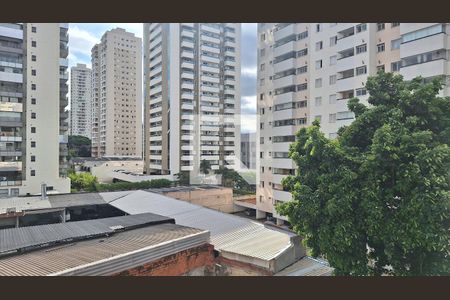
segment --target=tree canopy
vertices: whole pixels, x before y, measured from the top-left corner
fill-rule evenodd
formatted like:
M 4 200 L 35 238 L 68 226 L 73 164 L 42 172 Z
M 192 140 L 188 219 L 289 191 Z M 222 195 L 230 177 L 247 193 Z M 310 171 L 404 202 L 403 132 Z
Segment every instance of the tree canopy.
M 312 126 L 298 130 L 295 143 L 291 144 L 289 156 L 293 159 L 298 167 L 296 174 L 283 179 L 283 185 L 293 194 L 293 201 L 277 205 L 278 212 L 288 217 L 296 232 L 304 237 L 314 256 L 324 256 L 338 275 L 425 275 L 450 274 L 449 254 L 450 200 L 450 98 L 438 96 L 442 82 L 437 79 L 426 83 L 419 77 L 407 82 L 399 75 L 381 72 L 375 76 L 369 77 L 366 84 L 369 106 L 364 105 L 356 98 L 349 100 L 348 107 L 355 115 L 354 123 L 340 129 L 336 140 L 328 140 L 320 130 L 319 122 L 315 121 Z

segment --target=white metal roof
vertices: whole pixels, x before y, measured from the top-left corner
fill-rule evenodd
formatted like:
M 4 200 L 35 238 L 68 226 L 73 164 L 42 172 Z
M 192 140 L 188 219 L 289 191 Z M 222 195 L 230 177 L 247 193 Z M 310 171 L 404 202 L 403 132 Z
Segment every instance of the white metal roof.
M 267 228 L 263 224 L 244 218 L 224 213 L 186 202 L 167 197 L 160 194 L 143 191 L 135 191 L 114 200 L 108 203 L 113 206 L 129 214 L 136 214 L 148 212 L 174 218 L 177 224 L 211 231 L 211 242 L 214 246 L 216 250 L 225 251 L 268 261 L 275 258 L 291 246 L 291 239 L 292 234 Z

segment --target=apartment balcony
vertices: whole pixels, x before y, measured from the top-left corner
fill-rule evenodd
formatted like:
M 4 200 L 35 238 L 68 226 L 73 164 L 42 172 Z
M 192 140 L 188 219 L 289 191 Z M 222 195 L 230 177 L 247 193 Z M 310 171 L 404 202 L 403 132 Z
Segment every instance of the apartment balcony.
M 181 44 L 181 48 L 189 48 L 193 49 L 194 47 L 194 43 L 186 40 L 182 40 Z
M 224 135 L 223 140 L 227 142 L 228 140 L 228 142 L 235 141 L 236 139 L 236 137 L 232 136 L 225 136 Z
M 183 71 L 181 74 L 181 78 L 183 79 L 187 79 L 192 80 L 194 79 L 194 73 L 188 72 Z
M 215 161 L 220 159 L 220 156 L 218 155 L 201 155 L 200 159 L 203 160 Z
M 4 136 L 2 132 L 0 136 L 0 142 L 21 142 L 22 140 L 22 136 L 16 135 L 5 135 Z
M 295 23 L 293 23 L 291 24 L 286 26 L 279 30 L 276 30 L 274 33 L 274 40 L 277 41 L 294 34 L 297 34 L 296 29 Z
M 227 151 L 234 151 L 235 150 L 235 146 L 224 146 L 224 150 Z
M 161 92 L 162 92 L 162 85 L 160 85 L 154 88 L 150 88 L 150 93 L 153 94 L 157 94 Z
M 181 117 L 182 120 L 194 120 L 194 115 L 192 114 L 182 114 Z
M 204 45 L 200 45 L 202 46 L 200 47 L 202 51 L 206 51 L 211 52 L 216 54 L 220 54 L 220 49 L 218 48 L 208 46 Z
M 235 113 L 235 108 L 225 108 L 224 111 L 224 113 Z
M 180 169 L 181 167 L 181 171 L 193 171 L 194 169 L 194 167 L 192 166 L 181 166 Z
M 156 75 L 161 73 L 162 71 L 162 67 L 160 66 L 150 71 L 149 76 L 150 77 L 152 77 Z
M 192 145 L 182 145 L 181 148 L 181 150 L 186 151 L 192 151 L 194 150 L 194 146 Z
M 225 79 L 224 82 L 225 85 L 234 85 L 236 84 L 236 80 L 232 79 Z
M 292 58 L 291 58 L 275 64 L 273 64 L 273 69 L 275 74 L 276 73 L 288 70 L 294 68 L 296 68 L 296 59 Z
M 296 168 L 294 162 L 289 158 L 272 158 L 272 165 L 271 163 L 272 168 L 279 168 L 292 169 Z
M 181 34 L 182 37 L 194 38 L 194 32 L 184 29 L 182 29 Z
M 444 33 L 440 33 L 421 39 L 416 40 L 410 42 L 402 43 L 400 49 L 400 57 L 406 57 L 413 56 L 419 54 L 430 52 L 441 49 L 448 49 L 447 35 Z
M 219 145 L 201 145 L 200 148 L 201 151 L 219 151 L 220 147 Z
M 6 179 L 8 180 L 0 181 L 0 187 L 13 186 L 21 186 L 22 184 L 22 180 L 12 180 Z
M 0 148 L 0 156 L 6 156 L 13 157 L 22 156 L 22 152 L 21 148 L 7 147 L 9 148 Z
M 201 60 L 207 62 L 219 64 L 220 63 L 220 59 L 218 58 L 205 55 L 201 55 Z
M 192 155 L 182 155 L 181 158 L 182 161 L 192 161 L 194 160 L 194 156 Z
M 272 143 L 272 151 L 275 152 L 288 152 L 290 147 L 290 145 L 294 142 L 283 142 L 279 143 Z M 286 135 L 289 135 L 291 133 L 286 133 Z
M 201 40 L 204 41 L 213 43 L 218 44 L 220 44 L 220 39 L 218 38 L 207 36 L 202 34 L 201 36 Z
M 274 89 L 276 89 L 292 85 L 297 84 L 297 79 L 296 75 L 291 75 L 276 79 L 273 81 L 273 85 Z
M 291 41 L 275 48 L 273 48 L 273 56 L 276 57 L 294 51 L 296 51 L 296 45 L 297 45 L 296 41 Z
M 220 29 L 213 27 L 209 26 L 206 24 L 201 24 L 200 28 L 203 30 L 211 32 L 216 34 L 220 34 Z
M 182 50 L 181 53 L 181 57 L 184 58 L 194 59 L 194 53 L 192 51 L 188 51 Z
M 292 201 L 292 195 L 290 192 L 277 190 L 273 189 L 272 188 L 273 196 L 272 194 L 273 199 L 285 202 Z
M 224 75 L 235 76 L 236 76 L 236 70 L 231 70 L 229 69 L 224 71 Z
M 181 140 L 186 140 L 190 141 L 194 140 L 194 136 L 192 135 L 182 135 L 181 138 Z
M 201 95 L 200 98 L 201 101 L 206 101 L 215 103 L 219 103 L 220 99 L 219 97 L 209 96 Z
M 193 70 L 194 68 L 194 63 L 192 62 L 182 61 L 181 64 L 181 68 L 185 69 L 189 69 Z
M 289 125 L 285 126 L 272 127 L 272 135 L 274 136 L 278 136 L 293 135 L 296 133 L 299 128 L 299 126 Z
M 161 170 L 162 168 L 162 166 L 161 165 L 153 164 L 149 164 L 149 168 L 152 169 Z
M 201 130 L 206 131 L 213 131 L 217 132 L 220 131 L 220 127 L 218 126 L 212 126 L 202 125 L 201 128 Z
M 1 172 L 12 171 L 22 171 L 22 162 L 20 161 L 12 161 L 8 162 L 0 162 L 0 170 Z
M 209 106 L 202 105 L 200 108 L 201 108 L 201 111 L 212 112 L 218 112 L 216 113 L 220 112 L 220 108 L 219 107 Z
M 161 135 L 157 135 L 153 136 L 151 135 L 149 139 L 151 141 L 162 141 L 162 137 Z
M 159 112 L 163 111 L 162 110 L 162 106 L 157 106 L 159 107 L 151 108 L 149 111 L 150 115 L 151 114 Z
M 224 64 L 227 66 L 236 67 L 237 65 L 236 61 L 230 60 L 225 60 Z
M 288 176 L 289 175 L 273 174 L 272 177 L 272 182 L 276 184 L 281 184 L 282 179 Z
M 235 89 L 225 87 L 224 90 L 224 94 L 233 95 L 237 92 L 236 91 Z
M 236 103 L 235 99 L 226 98 L 223 100 L 225 104 L 235 104 Z
M 161 63 L 162 61 L 162 55 L 159 55 L 155 57 L 151 56 L 149 57 L 153 58 L 149 63 L 149 68 L 152 68 L 157 65 Z
M 149 131 L 152 132 L 161 132 L 162 130 L 162 126 L 150 126 Z
M 288 102 L 292 102 L 296 99 L 295 97 L 295 93 L 293 92 L 286 92 L 288 93 L 278 94 L 280 95 L 275 95 L 273 99 L 274 99 L 274 105 Z
M 296 110 L 293 108 L 289 108 L 291 109 L 286 109 L 277 111 L 273 111 L 273 121 L 279 120 L 283 120 L 295 118 L 295 115 L 297 115 Z
M 0 81 L 10 82 L 17 83 L 22 83 L 23 81 L 23 74 L 12 73 L 8 72 L 1 72 L 0 70 Z
M 221 139 L 220 138 L 219 136 L 206 135 L 202 135 L 200 138 L 201 141 L 212 141 L 217 142 Z
M 150 99 L 149 104 L 150 105 L 154 105 L 161 102 L 162 101 L 162 97 L 161 96 L 154 99 Z M 153 92 L 152 94 L 154 94 Z
M 163 77 L 160 76 L 156 77 L 150 80 L 149 85 L 152 86 L 162 82 L 162 78 Z
M 19 25 L 4 23 L 0 25 L 0 36 L 3 36 L 16 39 L 23 39 L 23 32 Z
M 419 74 L 423 77 L 426 78 L 441 75 L 447 74 L 446 70 L 448 69 L 449 65 L 448 61 L 444 59 L 439 59 L 424 63 L 412 65 L 405 67 L 400 68 L 400 73 L 404 78 L 404 80 L 411 80 Z
M 181 130 L 186 130 L 193 131 L 194 129 L 194 125 L 181 125 Z
M 7 117 L 1 117 L 0 120 L 0 126 L 9 127 L 22 127 L 23 125 L 22 120 L 21 118 Z
M 194 88 L 194 84 L 190 83 L 182 83 L 181 86 L 182 89 L 186 89 L 193 90 Z
M 207 81 L 215 83 L 220 83 L 220 79 L 218 78 L 205 75 L 202 75 L 201 78 L 202 81 Z
M 162 145 L 150 145 L 149 148 L 149 150 L 161 151 L 162 149 Z
M 220 90 L 219 87 L 208 86 L 206 85 L 202 85 L 201 87 L 201 91 L 215 93 L 219 93 Z
M 194 105 L 192 104 L 182 103 L 181 108 L 181 109 L 188 110 L 192 110 L 194 109 Z
M 151 42 L 150 41 L 149 48 L 150 49 L 152 49 L 153 48 L 162 42 L 162 35 L 161 35 Z
M 227 47 L 236 47 L 236 42 L 234 42 L 226 40 L 224 43 L 224 46 Z
M 181 94 L 181 99 L 192 100 L 194 99 L 194 95 L 193 93 L 183 92 Z
M 66 58 L 60 58 L 60 66 L 67 67 L 68 67 L 68 59 Z

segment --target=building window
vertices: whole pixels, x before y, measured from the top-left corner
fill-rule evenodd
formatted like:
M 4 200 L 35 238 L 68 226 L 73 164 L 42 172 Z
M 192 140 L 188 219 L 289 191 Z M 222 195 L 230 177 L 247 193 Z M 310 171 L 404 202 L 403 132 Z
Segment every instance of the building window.
M 264 100 L 264 95 L 262 92 L 260 95 L 260 100 Z
M 380 65 L 378 66 L 377 67 L 377 72 L 384 71 L 385 71 L 385 66 L 384 65 Z
M 315 116 L 315 120 L 317 120 L 320 124 L 321 120 L 321 115 L 317 115 Z
M 400 48 L 401 40 L 401 38 L 394 40 L 391 41 L 391 50 L 398 49 Z
M 297 74 L 302 74 L 307 72 L 307 66 L 305 66 L 307 65 L 303 66 L 297 69 Z
M 31 119 L 36 119 L 36 114 L 37 113 L 33 112 L 31 114 Z
M 318 60 L 315 62 L 316 66 L 316 70 L 319 69 L 323 68 L 322 67 L 322 60 Z
M 337 76 L 335 75 L 331 75 L 329 78 L 329 84 L 332 85 L 336 84 L 337 78 Z
M 264 71 L 265 67 L 265 64 L 264 63 L 260 65 L 260 71 Z
M 36 104 L 36 98 L 31 98 L 31 104 L 34 104 L 32 105 Z
M 36 41 L 32 41 L 31 44 L 32 47 L 36 47 Z
M 36 142 L 35 141 L 31 141 L 31 147 L 34 148 L 36 147 Z
M 260 49 L 260 55 L 261 57 L 265 56 L 265 49 Z
M 264 129 L 264 124 L 262 121 L 260 124 L 260 129 Z
M 30 174 L 31 176 L 35 176 L 36 173 L 35 170 L 31 170 Z
M 367 24 L 365 23 L 361 23 L 363 24 L 356 25 L 356 33 L 359 33 L 367 30 Z
M 316 51 L 323 49 L 323 42 L 321 41 L 317 42 L 316 43 Z
M 335 123 L 336 121 L 336 115 L 334 112 L 333 114 L 329 114 L 329 123 Z
M 321 24 L 319 23 L 320 24 L 316 24 L 316 32 L 320 32 L 321 30 Z
M 31 88 L 32 90 L 36 90 L 36 84 L 31 84 Z
M 308 31 L 305 31 L 301 33 L 298 35 L 298 40 L 300 40 L 304 39 L 308 37 Z
M 322 104 L 322 97 L 316 97 L 315 100 L 315 106 L 321 106 Z
M 36 127 L 31 127 L 31 133 L 36 133 Z
M 307 83 L 305 83 L 297 85 L 297 91 L 302 91 L 307 89 Z
M 367 51 L 367 44 L 364 44 L 356 46 L 356 54 L 358 54 L 363 53 Z
M 31 162 L 35 162 L 36 160 L 34 155 L 32 155 L 30 156 Z
M 261 42 L 264 42 L 265 40 L 265 33 L 262 33 L 260 38 Z
M 329 95 L 329 104 L 335 104 L 336 102 L 336 98 L 337 100 L 336 94 L 331 94 L 333 95 Z
M 385 50 L 385 43 L 379 43 L 381 44 L 377 44 L 377 50 L 378 54 L 380 52 L 384 52 Z
M 35 33 L 37 32 L 36 28 L 37 27 L 33 26 L 32 25 L 31 30 L 34 34 Z
M 391 23 L 391 27 L 398 27 L 400 24 L 401 23 Z
M 445 25 L 441 24 L 437 24 L 429 27 L 405 34 L 402 37 L 402 43 L 410 42 L 418 39 L 425 38 L 425 37 L 445 32 Z
M 322 78 L 317 78 L 315 81 L 315 87 L 317 88 L 321 88 L 322 86 Z
M 366 74 L 367 72 L 367 67 L 365 66 L 360 66 L 362 67 L 357 67 L 356 69 L 356 73 L 357 77 L 359 75 Z
M 333 56 L 331 56 L 330 59 L 330 66 L 335 65 L 337 62 L 337 56 L 335 55 Z
M 306 47 L 305 49 L 299 50 L 297 53 L 297 57 L 301 57 L 306 55 L 308 54 L 308 50 Z
M 365 88 L 359 88 L 355 90 L 356 94 L 356 96 L 362 96 L 366 95 L 367 91 Z
M 34 69 L 31 70 L 31 75 L 34 76 L 36 76 L 36 70 Z
M 36 60 L 36 55 L 32 55 L 31 58 L 31 60 L 35 62 Z
M 380 31 L 385 29 L 385 23 L 377 23 L 377 31 Z
M 399 61 L 391 63 L 391 72 L 398 72 L 400 70 L 401 62 L 402 61 Z
M 263 158 L 263 152 L 260 152 L 260 158 Z
M 263 78 L 261 79 L 260 80 L 260 86 L 264 86 L 265 82 L 265 79 Z
M 335 44 L 336 46 L 337 40 L 337 36 L 334 36 L 330 38 L 330 47 L 334 46 Z

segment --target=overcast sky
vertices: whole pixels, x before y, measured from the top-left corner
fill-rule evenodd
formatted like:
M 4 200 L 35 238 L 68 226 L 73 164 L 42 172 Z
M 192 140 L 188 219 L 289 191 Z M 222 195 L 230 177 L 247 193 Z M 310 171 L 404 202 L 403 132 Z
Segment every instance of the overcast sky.
M 241 126 L 241 132 L 255 132 L 256 130 L 256 41 L 257 27 L 256 23 L 242 23 L 242 30 L 241 53 Z M 69 67 L 80 63 L 84 63 L 90 67 L 90 55 L 92 46 L 99 42 L 104 32 L 113 28 L 120 27 L 142 38 L 142 34 L 143 28 L 142 23 L 70 23 L 69 28 Z

